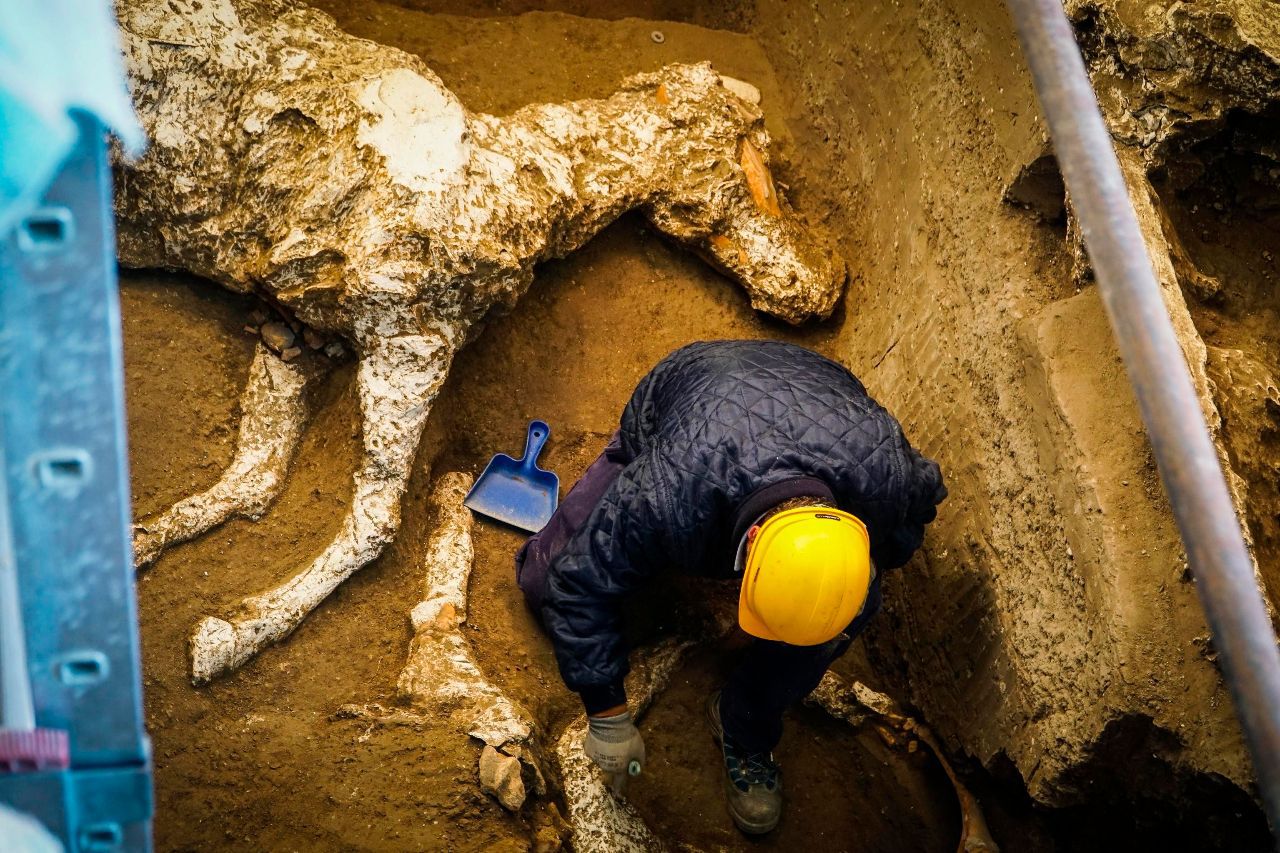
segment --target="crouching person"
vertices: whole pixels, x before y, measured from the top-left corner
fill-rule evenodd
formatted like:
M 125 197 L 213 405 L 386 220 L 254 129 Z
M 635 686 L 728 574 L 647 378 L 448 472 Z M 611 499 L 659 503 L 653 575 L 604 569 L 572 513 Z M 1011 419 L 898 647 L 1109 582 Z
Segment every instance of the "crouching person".
M 807 695 L 879 609 L 881 574 L 908 562 L 946 493 L 938 466 L 911 447 L 897 422 L 847 369 L 809 350 L 778 342 L 718 341 L 688 345 L 662 360 L 637 386 L 611 443 L 565 498 L 548 524 L 516 555 L 517 581 L 553 641 L 562 677 L 581 697 L 590 720 L 585 752 L 607 773 L 625 772 L 631 761 L 644 761 L 644 743 L 628 712 L 623 684 L 628 667 L 619 611 L 623 598 L 660 570 L 740 579 L 738 623 L 754 640 L 726 685 L 707 699 L 708 722 L 723 754 L 724 787 L 731 816 L 741 831 L 757 835 L 776 828 L 782 812 L 781 774 L 771 752 L 781 738 L 784 711 Z

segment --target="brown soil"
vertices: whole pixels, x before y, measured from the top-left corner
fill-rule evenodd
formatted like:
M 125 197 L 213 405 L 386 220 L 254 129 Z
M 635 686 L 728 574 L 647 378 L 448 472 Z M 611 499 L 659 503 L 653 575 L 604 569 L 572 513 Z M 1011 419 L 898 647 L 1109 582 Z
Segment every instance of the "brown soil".
M 726 816 L 721 792 L 720 753 L 703 721 L 703 705 L 708 692 L 728 674 L 731 655 L 714 651 L 697 656 L 675 678 L 642 723 L 653 776 L 629 789 L 632 801 L 650 826 L 662 828 L 664 836 L 699 850 L 734 851 L 764 850 L 861 851 L 954 851 L 961 816 L 953 792 L 930 756 L 923 750 L 908 756 L 885 745 L 869 726 L 857 732 L 819 710 L 803 707 L 793 712 L 777 754 L 782 766 L 788 808 L 782 825 L 765 839 L 750 841 L 739 834 Z
M 527 420 L 537 415 L 554 427 L 544 462 L 569 486 L 604 445 L 635 382 L 660 358 L 683 343 L 703 338 L 785 338 L 838 356 L 843 317 L 802 331 L 783 327 L 751 313 L 741 292 L 698 260 L 655 237 L 638 218 L 626 217 L 572 258 L 547 265 L 515 313 L 495 320 L 459 358 L 435 409 L 410 488 L 400 536 L 385 555 L 339 589 L 290 637 L 230 677 L 198 690 L 187 681 L 186 635 L 200 615 L 224 613 L 236 599 L 274 584 L 314 556 L 332 535 L 347 499 L 358 440 L 351 364 L 336 365 L 313 398 L 315 414 L 282 497 L 259 522 L 234 521 L 167 553 L 139 579 L 147 720 L 155 744 L 157 849 L 325 850 L 524 849 L 545 805 L 534 802 L 514 817 L 478 791 L 474 772 L 479 747 L 446 726 L 388 726 L 334 715 L 342 704 L 394 703 L 394 684 L 410 639 L 407 612 L 419 597 L 421 548 L 432 524 L 425 500 L 432 471 L 479 470 L 492 452 L 519 450 Z M 653 769 L 631 789 L 638 808 L 663 837 L 696 849 L 896 850 L 953 847 L 958 820 L 952 794 L 934 763 L 893 753 L 870 734 L 857 735 L 813 710 L 796 711 L 781 749 L 791 809 L 781 830 L 766 842 L 749 844 L 734 831 L 720 800 L 714 750 L 701 721 L 701 699 L 717 682 L 718 657 L 702 657 L 680 674 L 644 723 Z M 761 87 L 771 117 L 785 101 L 758 44 L 744 36 L 668 22 L 588 20 L 553 14 L 487 19 L 427 15 L 380 3 L 320 2 L 350 31 L 419 53 L 471 107 L 503 113 L 530 101 L 604 95 L 626 74 L 678 60 L 704 60 Z M 122 275 L 135 514 L 146 515 L 213 483 L 232 455 L 240 393 L 254 341 L 241 330 L 254 304 L 201 281 L 169 274 L 127 272 Z M 559 680 L 551 650 L 515 589 L 511 558 L 521 539 L 511 531 L 479 524 L 469 626 L 484 670 L 528 704 L 546 731 L 557 732 L 580 708 Z M 868 676 L 860 646 L 840 666 Z

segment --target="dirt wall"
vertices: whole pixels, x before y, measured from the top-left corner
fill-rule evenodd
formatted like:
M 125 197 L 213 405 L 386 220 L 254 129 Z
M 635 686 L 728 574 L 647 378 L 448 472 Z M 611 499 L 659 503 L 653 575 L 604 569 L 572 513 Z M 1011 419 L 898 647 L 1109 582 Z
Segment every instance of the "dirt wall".
M 1047 137 L 1007 14 L 999 2 L 916 1 L 890 4 L 758 4 L 756 28 L 783 83 L 802 93 L 790 113 L 801 205 L 825 206 L 858 275 L 849 293 L 843 341 L 850 365 L 902 420 L 923 450 L 941 460 L 952 492 L 920 558 L 886 585 L 887 616 L 873 633 L 875 654 L 953 747 L 993 767 L 1008 758 L 1036 799 L 1059 805 L 1088 796 L 1080 780 L 1153 750 L 1170 780 L 1201 772 L 1248 786 L 1246 758 L 1146 440 L 1095 290 L 1074 272 L 1064 216 L 1025 211 L 1003 200 L 1011 179 L 1045 154 Z M 1203 349 L 1189 321 L 1184 325 L 1184 347 Z M 1133 728 L 1151 736 L 1114 737 Z

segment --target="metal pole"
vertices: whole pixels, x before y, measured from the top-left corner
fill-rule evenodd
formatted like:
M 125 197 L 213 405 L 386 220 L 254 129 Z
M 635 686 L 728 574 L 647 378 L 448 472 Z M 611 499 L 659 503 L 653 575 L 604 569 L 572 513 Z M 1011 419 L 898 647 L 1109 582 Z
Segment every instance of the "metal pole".
M 1008 0 L 1076 215 L 1079 220 L 1101 294 L 1145 423 L 1196 581 L 1196 585 L 1249 746 L 1260 791 L 1273 829 L 1280 827 L 1280 654 L 1219 462 L 1161 296 L 1113 148 L 1070 25 L 1059 0 Z

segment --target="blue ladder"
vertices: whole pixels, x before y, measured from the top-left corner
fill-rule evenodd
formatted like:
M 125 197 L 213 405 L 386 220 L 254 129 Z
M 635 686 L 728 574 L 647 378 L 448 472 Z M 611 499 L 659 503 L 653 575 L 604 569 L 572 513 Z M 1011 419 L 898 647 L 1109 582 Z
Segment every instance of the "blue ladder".
M 144 731 L 137 617 L 132 560 L 121 341 L 106 131 L 92 116 L 76 114 L 81 138 L 37 210 L 0 239 L 0 433 L 7 498 L 0 501 L 11 531 L 36 726 L 67 732 L 71 761 L 67 769 L 0 773 L 0 801 L 41 821 L 71 851 L 149 851 L 153 806 L 149 739 Z

